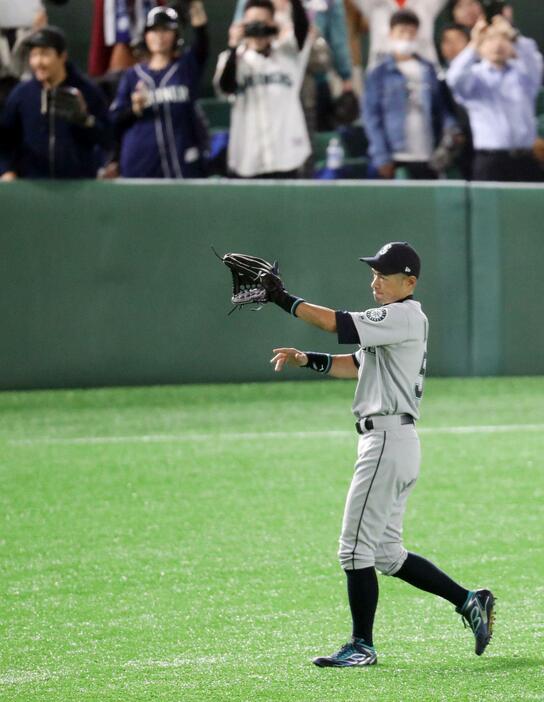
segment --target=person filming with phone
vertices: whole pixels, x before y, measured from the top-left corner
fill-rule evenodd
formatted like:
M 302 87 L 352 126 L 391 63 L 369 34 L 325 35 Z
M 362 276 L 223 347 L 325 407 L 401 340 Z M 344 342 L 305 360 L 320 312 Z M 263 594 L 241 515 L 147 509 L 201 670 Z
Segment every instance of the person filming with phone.
M 300 0 L 291 0 L 292 25 L 281 31 L 275 20 L 275 7 L 271 0 L 247 0 L 242 21 L 231 25 L 229 32 L 229 48 L 219 56 L 214 83 L 220 95 L 234 96 L 228 154 L 229 173 L 235 177 L 250 178 L 295 178 L 311 152 L 310 142 L 299 95 L 311 44 L 309 40 L 310 28 L 308 18 Z

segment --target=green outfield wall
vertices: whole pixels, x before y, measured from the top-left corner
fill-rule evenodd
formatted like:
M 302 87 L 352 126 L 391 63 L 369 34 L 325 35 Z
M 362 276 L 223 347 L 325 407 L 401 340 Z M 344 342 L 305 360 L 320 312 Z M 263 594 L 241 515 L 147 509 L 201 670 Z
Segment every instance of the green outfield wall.
M 258 312 L 245 310 L 229 315 L 230 275 L 211 250 L 251 252 L 278 261 L 289 290 L 316 303 L 350 311 L 372 306 L 368 269 L 357 257 L 373 253 L 387 240 L 409 240 L 422 254 L 423 272 L 417 293 L 431 322 L 429 371 L 433 376 L 544 373 L 544 333 L 540 324 L 540 280 L 543 254 L 544 188 L 471 187 L 463 183 L 411 184 L 328 184 L 156 183 L 44 182 L 34 181 L 0 185 L 1 298 L 0 389 L 258 380 L 273 378 L 268 362 L 273 346 L 284 345 L 347 353 L 353 348 L 337 345 L 336 337 L 311 329 L 272 305 Z
M 544 331 L 541 296 L 544 260 L 544 186 L 495 187 L 483 184 L 470 188 L 470 239 L 469 258 L 471 269 L 472 290 L 471 329 L 471 368 L 474 375 L 539 374 L 544 373 Z

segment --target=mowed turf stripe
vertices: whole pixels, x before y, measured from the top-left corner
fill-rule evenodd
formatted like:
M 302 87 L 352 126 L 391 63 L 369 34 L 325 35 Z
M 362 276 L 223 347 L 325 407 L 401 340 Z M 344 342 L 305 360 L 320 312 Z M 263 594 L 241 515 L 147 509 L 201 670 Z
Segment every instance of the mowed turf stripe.
M 292 438 L 299 439 L 334 438 L 342 438 L 356 436 L 355 431 L 341 430 L 311 431 L 274 431 L 252 432 L 205 432 L 181 434 L 158 434 L 123 436 L 54 437 L 36 437 L 31 439 L 9 440 L 8 443 L 13 446 L 52 445 L 89 445 L 100 444 L 194 442 L 216 440 L 233 441 Z M 419 434 L 482 434 L 505 433 L 514 431 L 521 432 L 535 432 L 544 431 L 544 424 L 511 424 L 507 425 L 487 425 L 436 427 L 423 427 L 418 429 Z

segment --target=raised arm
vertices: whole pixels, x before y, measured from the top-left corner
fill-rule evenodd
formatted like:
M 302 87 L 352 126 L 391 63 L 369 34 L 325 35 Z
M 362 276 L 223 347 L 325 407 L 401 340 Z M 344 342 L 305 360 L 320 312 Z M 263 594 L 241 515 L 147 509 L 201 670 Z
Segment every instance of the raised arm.
M 310 26 L 306 11 L 303 6 L 301 0 L 291 0 L 292 10 L 293 29 L 299 49 L 301 51 L 307 38 Z
M 471 41 L 452 61 L 446 75 L 446 80 L 453 93 L 456 100 L 461 102 L 470 98 L 474 95 L 478 95 L 481 88 L 479 81 L 471 69 L 480 59 L 478 51 L 478 47 L 485 32 L 488 26 L 485 19 L 480 19 L 473 28 L 471 34 Z
M 215 75 L 213 80 L 214 86 L 218 92 L 227 95 L 235 94 L 237 89 L 237 51 L 239 46 L 243 39 L 244 33 L 243 22 L 236 22 L 231 25 L 229 29 L 228 50 L 220 54 L 217 65 Z
M 536 96 L 542 84 L 543 66 L 543 57 L 535 41 L 527 37 L 519 36 L 515 41 L 514 46 L 516 53 L 516 62 L 527 86 Z
M 302 298 L 291 295 L 285 288 L 282 279 L 277 275 L 273 273 L 266 273 L 261 277 L 261 281 L 268 293 L 270 300 L 289 313 L 313 326 L 328 332 L 335 333 L 337 329 L 336 320 L 336 312 L 332 309 L 312 304 L 307 302 Z
M 296 306 L 293 315 L 309 324 L 325 331 L 333 333 L 337 332 L 336 319 L 336 314 L 334 310 L 302 301 Z
M 194 0 L 189 7 L 190 22 L 194 32 L 194 37 L 192 45 L 192 50 L 197 61 L 202 67 L 206 62 L 209 55 L 209 45 L 208 20 L 204 5 L 200 0 Z

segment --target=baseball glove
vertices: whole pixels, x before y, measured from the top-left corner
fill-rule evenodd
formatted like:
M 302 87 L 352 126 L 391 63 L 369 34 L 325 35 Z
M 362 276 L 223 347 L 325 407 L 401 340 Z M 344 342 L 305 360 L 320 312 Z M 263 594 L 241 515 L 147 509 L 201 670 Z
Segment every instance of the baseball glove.
M 230 270 L 232 275 L 232 294 L 231 301 L 237 308 L 249 304 L 261 305 L 271 301 L 270 294 L 263 284 L 263 278 L 271 273 L 274 277 L 278 277 L 278 266 L 277 261 L 273 264 L 261 258 L 244 254 L 234 253 L 226 253 L 221 259 Z
M 51 91 L 50 100 L 50 107 L 56 116 L 72 124 L 79 126 L 89 126 L 92 119 L 89 114 L 81 94 L 77 89 L 69 87 L 61 87 Z

